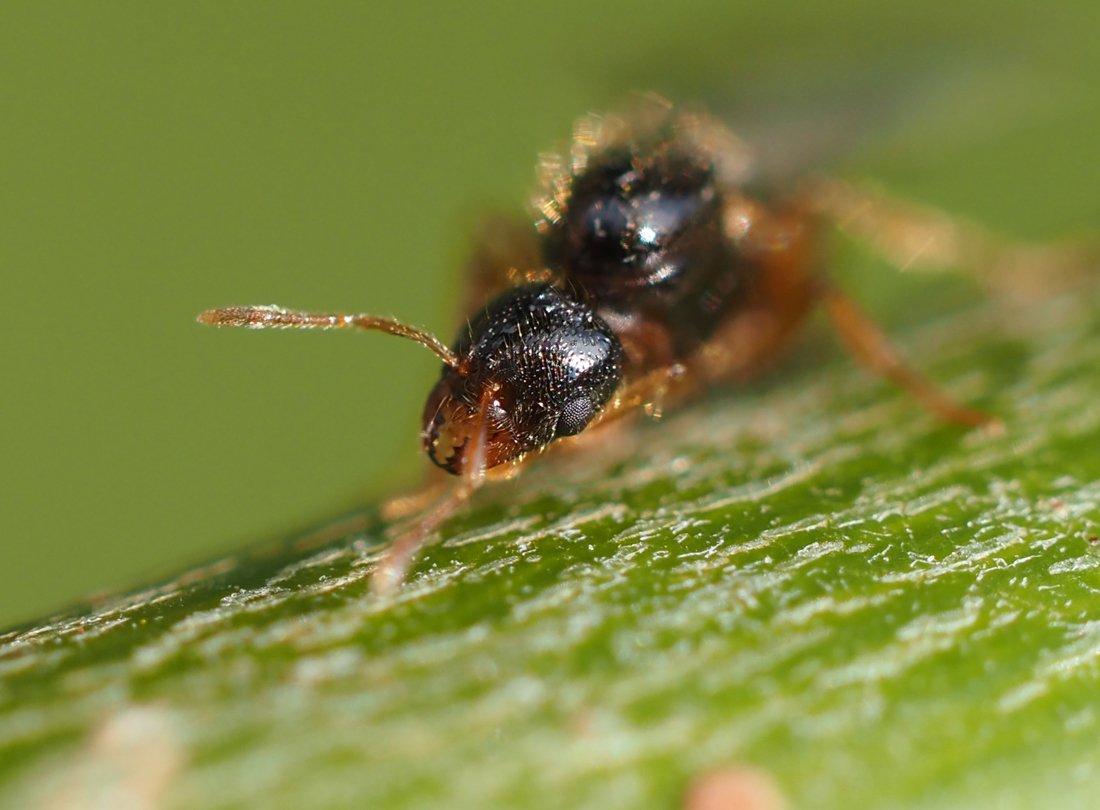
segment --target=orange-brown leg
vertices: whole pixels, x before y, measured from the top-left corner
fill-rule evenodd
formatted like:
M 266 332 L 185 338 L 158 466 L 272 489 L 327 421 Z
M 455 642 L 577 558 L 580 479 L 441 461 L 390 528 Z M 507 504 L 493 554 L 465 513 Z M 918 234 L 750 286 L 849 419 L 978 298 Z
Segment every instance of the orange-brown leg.
M 803 186 L 802 201 L 806 208 L 875 250 L 884 258 L 901 269 L 965 268 L 998 290 L 1018 293 L 1027 286 L 1048 283 L 1053 276 L 1080 273 L 1088 245 L 1030 247 L 1010 244 L 979 227 L 931 208 L 894 200 L 869 187 L 819 177 Z M 910 392 L 924 408 L 946 421 L 965 426 L 995 426 L 1001 424 L 993 416 L 959 404 L 907 365 L 878 327 L 846 295 L 826 284 L 817 293 L 841 340 L 861 364 Z
M 462 504 L 469 499 L 477 487 L 463 482 L 440 500 L 395 539 L 371 575 L 372 591 L 380 594 L 392 592 L 403 583 L 409 568 L 420 550 L 428 543 L 432 536 L 447 519 L 454 515 Z
M 956 268 L 968 271 L 997 293 L 1022 300 L 1095 274 L 1100 262 L 1100 246 L 1095 238 L 1034 245 L 1016 243 L 995 235 L 975 224 L 932 208 L 894 199 L 870 186 L 819 177 L 804 184 L 800 199 L 806 208 L 873 250 L 899 269 L 922 271 Z
M 662 414 L 665 403 L 671 398 L 685 393 L 693 383 L 685 366 L 677 362 L 653 370 L 632 381 L 625 384 L 620 388 L 596 418 L 585 430 L 582 436 L 586 436 L 596 428 L 615 422 L 642 409 L 651 418 L 659 419 Z
M 425 470 L 425 483 L 419 490 L 402 495 L 396 496 L 386 501 L 381 507 L 380 512 L 382 519 L 388 522 L 394 522 L 426 509 L 434 502 L 442 498 L 453 484 L 452 477 L 433 466 Z
M 834 289 L 825 289 L 822 293 L 822 302 L 839 336 L 853 356 L 867 369 L 890 380 L 913 395 L 923 407 L 945 421 L 964 426 L 998 425 L 998 419 L 988 414 L 962 405 L 942 392 L 905 363 L 883 333 L 855 304 L 849 297 Z
M 372 590 L 377 593 L 390 593 L 403 582 L 410 566 L 418 553 L 443 523 L 485 482 L 487 469 L 485 453 L 488 439 L 488 424 L 487 413 L 495 391 L 489 390 L 483 397 L 479 407 L 478 423 L 480 427 L 471 438 L 471 445 L 466 453 L 459 485 L 441 499 L 399 536 L 394 541 L 371 575 Z

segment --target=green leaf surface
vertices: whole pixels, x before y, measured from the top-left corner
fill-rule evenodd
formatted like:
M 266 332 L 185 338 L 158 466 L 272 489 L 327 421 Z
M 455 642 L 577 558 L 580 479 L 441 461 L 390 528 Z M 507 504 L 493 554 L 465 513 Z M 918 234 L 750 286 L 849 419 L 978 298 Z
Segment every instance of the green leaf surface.
M 895 335 L 921 368 L 955 394 L 1004 417 L 1004 435 L 945 427 L 830 347 L 818 323 L 793 364 L 748 389 L 719 391 L 657 422 L 614 433 L 592 451 L 535 464 L 521 478 L 484 489 L 420 559 L 407 584 L 392 596 L 372 596 L 366 581 L 387 529 L 373 511 L 350 518 L 359 528 L 308 534 L 183 574 L 166 583 L 0 636 L 0 805 L 7 807 L 374 807 L 675 808 L 699 773 L 742 764 L 768 772 L 792 807 L 1094 807 L 1100 790 L 1100 560 L 1096 526 L 1100 481 L 1100 318 L 1093 289 L 1018 306 L 954 288 L 952 281 L 897 279 L 903 291 L 924 284 L 933 294 L 896 297 Z

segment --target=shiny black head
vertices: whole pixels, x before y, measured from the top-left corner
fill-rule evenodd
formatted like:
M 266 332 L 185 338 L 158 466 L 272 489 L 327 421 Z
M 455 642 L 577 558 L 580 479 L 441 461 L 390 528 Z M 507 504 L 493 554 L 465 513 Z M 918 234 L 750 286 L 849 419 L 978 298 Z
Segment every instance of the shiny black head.
M 557 218 L 546 230 L 545 257 L 548 264 L 601 302 L 650 291 L 657 295 L 692 295 L 697 277 L 707 277 L 729 262 L 721 225 L 722 205 L 714 164 L 668 135 L 666 139 L 654 135 L 653 142 L 620 144 L 590 157 L 586 167 L 571 178 L 571 187 Z
M 471 322 L 453 347 L 458 364 L 445 367 L 425 406 L 423 440 L 426 452 L 434 463 L 453 474 L 478 475 L 485 470 L 512 461 L 561 437 L 573 435 L 584 429 L 614 393 L 622 376 L 622 349 L 613 331 L 586 306 L 569 298 L 553 286 L 541 285 L 512 288 L 489 303 Z

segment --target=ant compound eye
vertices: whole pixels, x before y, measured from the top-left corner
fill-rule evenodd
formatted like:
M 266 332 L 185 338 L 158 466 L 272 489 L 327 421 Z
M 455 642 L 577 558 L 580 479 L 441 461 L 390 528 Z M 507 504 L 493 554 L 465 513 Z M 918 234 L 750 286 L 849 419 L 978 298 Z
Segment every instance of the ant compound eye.
M 584 430 L 595 414 L 596 407 L 588 396 L 580 396 L 566 404 L 558 420 L 556 428 L 556 437 L 574 436 Z

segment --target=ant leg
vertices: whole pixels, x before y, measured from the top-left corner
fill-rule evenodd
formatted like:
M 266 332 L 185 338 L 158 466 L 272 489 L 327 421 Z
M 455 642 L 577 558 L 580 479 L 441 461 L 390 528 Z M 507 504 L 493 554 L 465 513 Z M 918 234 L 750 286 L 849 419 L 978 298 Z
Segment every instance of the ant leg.
M 633 407 L 640 406 L 647 417 L 657 422 L 664 416 L 664 409 L 668 401 L 681 392 L 685 381 L 682 379 L 687 372 L 686 367 L 678 362 L 657 371 L 657 372 L 635 391 L 635 400 Z
M 992 236 L 976 226 L 968 224 L 935 209 L 893 199 L 870 187 L 828 178 L 818 178 L 808 182 L 802 191 L 810 209 L 873 250 L 899 269 L 932 269 L 967 266 L 983 274 L 994 263 L 1002 247 Z
M 486 449 L 488 437 L 488 413 L 495 391 L 490 389 L 483 396 L 479 407 L 478 422 L 480 428 L 471 438 L 472 445 L 466 454 L 459 486 L 438 502 L 407 530 L 396 539 L 371 576 L 372 590 L 376 593 L 390 593 L 404 581 L 408 570 L 420 549 L 426 544 L 432 535 L 486 480 Z
M 834 289 L 826 288 L 821 293 L 822 302 L 841 340 L 860 363 L 869 370 L 890 380 L 913 395 L 924 408 L 945 421 L 964 426 L 999 426 L 999 420 L 988 414 L 962 405 L 942 392 L 906 364 L 878 327 L 863 313 L 849 297 Z
M 685 392 L 690 382 L 685 365 L 674 363 L 653 370 L 622 386 L 595 419 L 589 425 L 583 433 L 588 434 L 593 428 L 614 422 L 635 412 L 640 408 L 651 418 L 660 419 L 666 401 Z
M 968 268 L 984 283 L 999 292 L 1027 300 L 1036 293 L 1050 290 L 1052 285 L 1071 283 L 1094 271 L 1100 261 L 1100 246 L 1095 239 L 1068 241 L 1042 245 L 1019 244 L 997 236 L 974 224 L 934 209 L 894 199 L 872 188 L 829 178 L 818 178 L 807 182 L 801 191 L 803 202 L 809 209 L 873 250 L 900 269 L 925 271 L 949 268 Z
M 450 485 L 450 481 L 446 480 L 441 476 L 435 480 L 427 481 L 420 490 L 391 498 L 382 504 L 380 511 L 381 517 L 388 522 L 394 522 L 425 509 L 432 503 L 440 499 Z M 440 472 L 432 469 L 429 473 Z
M 371 575 L 372 591 L 379 594 L 392 592 L 403 583 L 409 568 L 417 554 L 443 522 L 456 513 L 458 509 L 470 496 L 476 488 L 463 484 L 439 501 L 426 513 L 396 539 Z

